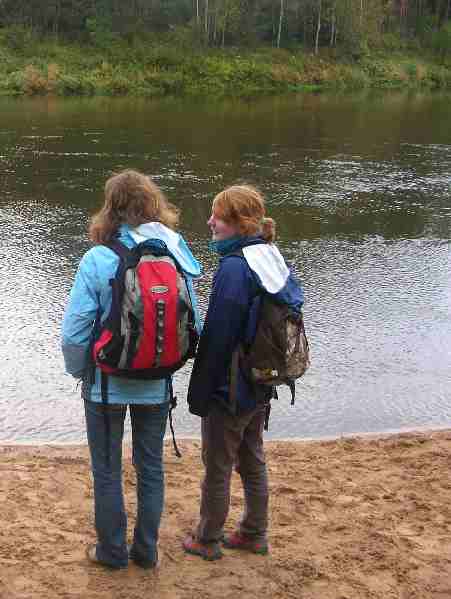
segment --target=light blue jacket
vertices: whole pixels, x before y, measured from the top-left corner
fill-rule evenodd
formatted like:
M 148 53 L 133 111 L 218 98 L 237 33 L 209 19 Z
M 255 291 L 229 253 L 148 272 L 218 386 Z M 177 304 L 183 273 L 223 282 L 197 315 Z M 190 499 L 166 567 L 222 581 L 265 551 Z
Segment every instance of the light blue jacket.
M 115 275 L 119 262 L 119 257 L 110 249 L 102 245 L 98 245 L 89 250 L 83 257 L 79 265 L 63 320 L 62 333 L 62 348 L 66 371 L 75 377 L 81 379 L 86 369 L 94 322 L 99 312 L 102 323 L 109 314 L 112 299 L 110 281 Z M 170 229 L 159 223 L 147 223 L 134 228 L 122 224 L 119 231 L 119 240 L 130 248 L 147 239 L 157 239 L 164 242 L 173 256 L 178 262 L 184 271 L 196 316 L 196 326 L 200 333 L 200 322 L 192 280 L 201 275 L 201 268 L 182 237 Z M 108 402 L 118 404 L 158 404 L 168 400 L 167 382 L 163 380 L 151 381 L 134 380 L 110 376 L 108 388 Z M 100 379 L 100 371 L 96 368 L 95 383 L 91 388 L 90 401 L 101 402 Z

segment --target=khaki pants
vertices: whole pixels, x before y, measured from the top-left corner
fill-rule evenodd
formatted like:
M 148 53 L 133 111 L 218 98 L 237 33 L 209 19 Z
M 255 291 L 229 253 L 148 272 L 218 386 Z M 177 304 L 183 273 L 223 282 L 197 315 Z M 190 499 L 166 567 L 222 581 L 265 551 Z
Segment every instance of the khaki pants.
M 239 524 L 239 532 L 259 540 L 266 540 L 268 521 L 268 485 L 267 472 L 263 447 L 263 432 L 265 416 L 265 406 L 260 406 L 251 412 L 234 417 L 214 405 L 208 416 L 202 419 L 202 457 L 205 468 L 205 476 L 202 486 L 200 521 L 197 531 L 197 538 L 204 543 L 221 540 L 223 533 L 223 528 L 229 511 L 231 476 L 234 465 L 241 477 L 245 496 L 245 509 Z

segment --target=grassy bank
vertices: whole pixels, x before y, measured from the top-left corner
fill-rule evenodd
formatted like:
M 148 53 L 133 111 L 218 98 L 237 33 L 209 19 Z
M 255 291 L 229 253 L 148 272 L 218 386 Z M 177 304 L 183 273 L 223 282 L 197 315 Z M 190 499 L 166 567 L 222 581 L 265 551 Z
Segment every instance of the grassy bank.
M 196 95 L 247 96 L 319 89 L 406 88 L 451 88 L 451 59 L 439 59 L 420 51 L 373 53 L 357 60 L 325 54 L 317 57 L 301 49 L 281 50 L 266 48 L 255 50 L 193 50 L 179 49 L 166 45 L 153 45 L 142 42 L 130 44 L 120 40 L 114 40 L 103 47 L 65 43 L 52 40 L 22 39 L 9 39 L 4 31 L 0 31 L 0 95 L 25 95 L 52 94 L 60 96 L 75 95 L 133 95 L 154 97 L 172 95 Z

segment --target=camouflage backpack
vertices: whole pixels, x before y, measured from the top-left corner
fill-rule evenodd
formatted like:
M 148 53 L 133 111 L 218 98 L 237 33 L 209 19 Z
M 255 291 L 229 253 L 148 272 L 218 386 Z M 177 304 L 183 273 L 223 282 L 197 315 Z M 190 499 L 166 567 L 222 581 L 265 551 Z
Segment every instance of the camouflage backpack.
M 241 347 L 240 358 L 241 366 L 255 384 L 274 387 L 285 384 L 290 387 L 292 399 L 290 404 L 294 405 L 295 399 L 295 380 L 303 376 L 310 365 L 310 359 L 309 344 L 305 332 L 302 313 L 296 313 L 286 305 L 276 303 L 265 293 L 261 301 L 260 313 L 255 337 L 251 345 L 247 347 Z

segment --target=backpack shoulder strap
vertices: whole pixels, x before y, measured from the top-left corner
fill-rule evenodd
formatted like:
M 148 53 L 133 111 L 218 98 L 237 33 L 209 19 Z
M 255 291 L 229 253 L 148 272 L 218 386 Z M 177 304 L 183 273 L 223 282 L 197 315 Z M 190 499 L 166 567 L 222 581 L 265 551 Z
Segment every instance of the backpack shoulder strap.
M 130 257 L 134 252 L 124 244 L 117 239 L 114 239 L 104 245 L 110 249 L 118 255 L 121 260 L 125 260 Z

